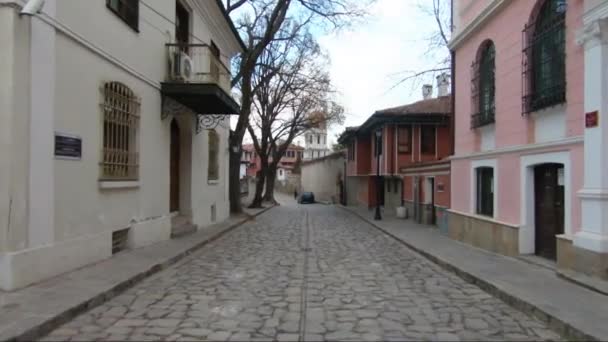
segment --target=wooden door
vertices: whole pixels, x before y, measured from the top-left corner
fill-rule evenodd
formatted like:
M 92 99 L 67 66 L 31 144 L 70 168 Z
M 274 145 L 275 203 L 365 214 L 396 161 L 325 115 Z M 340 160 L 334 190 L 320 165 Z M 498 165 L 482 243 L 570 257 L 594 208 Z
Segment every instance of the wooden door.
M 179 211 L 179 180 L 180 148 L 180 135 L 179 128 L 175 119 L 173 119 L 171 123 L 171 130 L 170 153 L 170 211 L 172 212 Z
M 561 164 L 544 164 L 536 167 L 534 171 L 535 175 L 535 254 L 547 258 L 556 260 L 556 235 L 563 234 L 564 230 L 564 190 L 563 167 Z

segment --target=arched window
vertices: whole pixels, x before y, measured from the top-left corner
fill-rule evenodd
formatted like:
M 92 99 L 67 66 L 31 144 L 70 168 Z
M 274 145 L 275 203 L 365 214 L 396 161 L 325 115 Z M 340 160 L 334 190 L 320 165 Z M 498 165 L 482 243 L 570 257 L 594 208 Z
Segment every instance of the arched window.
M 138 143 L 137 139 L 139 126 L 140 99 L 124 84 L 117 82 L 107 82 L 102 85 L 103 101 L 102 106 L 103 124 L 102 147 L 102 159 L 100 163 L 100 179 L 126 181 L 138 179 Z
M 217 181 L 219 178 L 219 138 L 218 133 L 214 130 L 209 130 L 208 135 L 208 181 Z
M 528 113 L 565 102 L 566 98 L 565 57 L 565 37 L 566 33 L 565 24 L 566 11 L 567 7 L 566 0 L 545 0 L 539 2 L 530 22 L 524 29 L 524 35 L 525 45 L 523 53 L 524 63 L 524 78 L 523 113 Z
M 477 57 L 472 66 L 473 70 L 472 85 L 472 108 L 471 127 L 474 128 L 490 124 L 495 122 L 495 48 L 493 42 L 489 40 L 482 43 L 477 54 Z

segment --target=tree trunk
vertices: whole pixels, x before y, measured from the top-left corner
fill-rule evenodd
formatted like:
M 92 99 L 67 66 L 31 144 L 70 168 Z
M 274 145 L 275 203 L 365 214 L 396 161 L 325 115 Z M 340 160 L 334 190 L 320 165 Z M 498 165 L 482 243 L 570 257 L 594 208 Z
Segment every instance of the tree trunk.
M 262 206 L 263 197 L 262 195 L 264 188 L 266 177 L 266 175 L 262 168 L 257 174 L 256 177 L 256 184 L 254 197 L 252 202 L 249 207 L 250 208 L 261 208 Z
M 268 168 L 268 172 L 266 178 L 266 190 L 263 198 L 264 200 L 273 204 L 277 204 L 277 202 L 274 197 L 274 190 L 276 179 L 276 174 L 277 170 L 275 165 L 274 167 L 270 167 Z

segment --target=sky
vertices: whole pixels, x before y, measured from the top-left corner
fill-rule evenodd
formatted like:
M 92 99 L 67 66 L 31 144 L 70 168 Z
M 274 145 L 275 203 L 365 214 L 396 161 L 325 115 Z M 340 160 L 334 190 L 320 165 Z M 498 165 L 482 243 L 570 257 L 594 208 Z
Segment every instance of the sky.
M 413 83 L 407 83 L 394 87 L 400 79 L 403 71 L 420 70 L 434 66 L 437 61 L 425 55 L 427 48 L 427 38 L 436 28 L 432 19 L 419 9 L 418 4 L 429 0 L 378 0 L 371 7 L 369 20 L 364 24 L 345 31 L 318 37 L 320 44 L 328 53 L 331 59 L 330 73 L 334 84 L 340 94 L 338 98 L 345 109 L 347 117 L 344 125 L 330 128 L 329 137 L 331 141 L 335 141 L 335 135 L 343 131 L 344 126 L 358 126 L 377 110 L 402 105 L 422 99 L 421 90 L 413 87 Z
M 344 125 L 331 127 L 328 135 L 329 147 L 336 141 L 335 136 L 343 131 L 345 126 L 355 126 L 362 123 L 377 110 L 406 104 L 422 99 L 421 89 L 413 87 L 412 83 L 406 83 L 395 87 L 404 71 L 424 70 L 435 65 L 437 60 L 425 54 L 428 44 L 426 38 L 435 31 L 436 26 L 432 18 L 419 9 L 418 4 L 429 4 L 430 0 L 377 0 L 370 8 L 370 14 L 365 22 L 342 31 L 319 34 L 317 38 L 321 46 L 329 55 L 331 62 L 329 70 L 332 81 L 338 93 L 337 100 L 345 107 L 346 117 Z M 295 140 L 303 145 L 303 138 L 299 138 Z

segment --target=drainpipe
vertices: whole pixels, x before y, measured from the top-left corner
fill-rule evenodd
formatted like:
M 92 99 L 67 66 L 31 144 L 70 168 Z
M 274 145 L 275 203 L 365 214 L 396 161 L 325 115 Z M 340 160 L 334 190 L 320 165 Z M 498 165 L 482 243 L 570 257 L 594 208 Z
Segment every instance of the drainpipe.
M 24 6 L 21 11 L 19 15 L 25 15 L 32 16 L 41 12 L 42 8 L 44 5 L 45 0 L 29 0 Z

